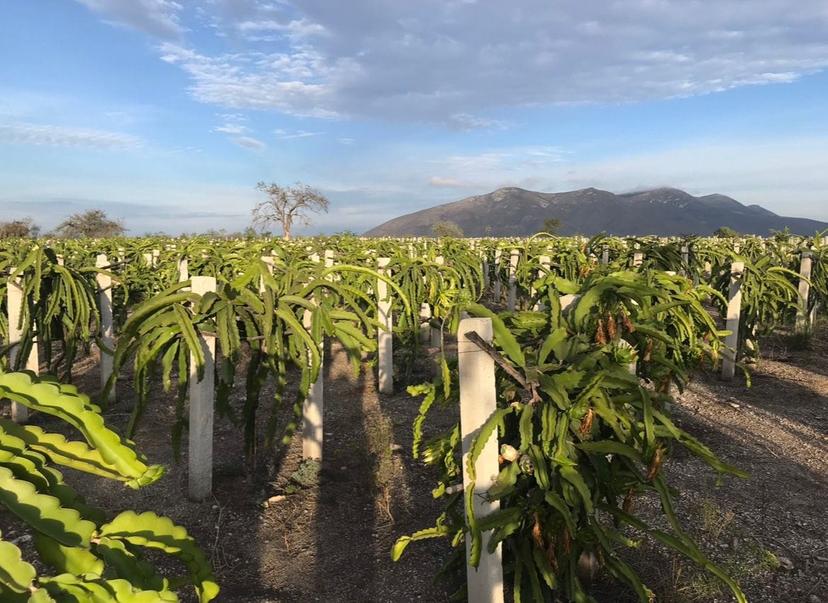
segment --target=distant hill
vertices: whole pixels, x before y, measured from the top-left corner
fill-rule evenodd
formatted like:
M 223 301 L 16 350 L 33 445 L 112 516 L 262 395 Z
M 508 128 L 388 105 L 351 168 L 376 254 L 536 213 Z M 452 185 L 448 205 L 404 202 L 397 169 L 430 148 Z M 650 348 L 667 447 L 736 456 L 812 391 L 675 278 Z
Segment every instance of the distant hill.
M 368 231 L 366 236 L 431 236 L 434 223 L 447 220 L 456 223 L 467 236 L 523 236 L 538 232 L 547 218 L 556 218 L 561 222 L 560 234 L 579 234 L 590 235 L 602 232 L 618 235 L 677 235 L 688 234 L 709 235 L 721 227 L 730 227 L 741 233 L 767 235 L 772 230 L 790 229 L 792 233 L 810 235 L 828 228 L 828 223 L 809 219 L 782 217 L 757 205 L 745 205 L 728 196 L 717 194 L 695 197 L 679 189 L 665 188 L 622 194 L 591 188 L 559 193 L 541 193 L 508 186 L 487 194 L 470 197 L 398 217 Z

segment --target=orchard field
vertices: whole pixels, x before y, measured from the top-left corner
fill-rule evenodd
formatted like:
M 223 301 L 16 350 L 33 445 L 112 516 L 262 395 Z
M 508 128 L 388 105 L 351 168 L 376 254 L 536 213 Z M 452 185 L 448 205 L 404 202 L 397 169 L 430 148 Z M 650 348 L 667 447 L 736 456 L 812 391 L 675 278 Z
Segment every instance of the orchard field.
M 0 601 L 443 601 L 455 596 L 469 601 L 828 601 L 828 527 L 825 521 L 828 409 L 828 240 L 824 237 L 637 239 L 539 236 L 526 239 L 375 239 L 324 237 L 295 239 L 121 238 L 94 240 L 0 240 L 0 472 Z

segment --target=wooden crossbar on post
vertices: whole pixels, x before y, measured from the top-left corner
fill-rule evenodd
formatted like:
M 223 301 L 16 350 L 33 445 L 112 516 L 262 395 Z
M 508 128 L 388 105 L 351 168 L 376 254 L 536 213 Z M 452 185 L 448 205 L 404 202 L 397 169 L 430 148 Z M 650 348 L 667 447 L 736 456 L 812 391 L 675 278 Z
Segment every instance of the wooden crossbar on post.
M 188 462 L 189 471 L 188 478 L 188 493 L 192 500 L 201 501 L 208 497 L 212 492 L 215 369 L 216 336 L 201 333 L 199 342 L 205 359 L 202 379 L 198 380 L 197 370 L 193 357 L 190 358 L 189 391 Z M 191 278 L 192 292 L 202 296 L 209 292 L 216 292 L 216 281 L 215 277 L 196 276 Z
M 731 333 L 725 337 L 725 349 L 723 353 L 722 379 L 730 381 L 734 378 L 738 351 L 741 307 L 741 287 L 745 264 L 739 260 L 731 263 L 731 273 L 726 320 L 726 329 Z
M 493 358 L 466 336 L 473 332 L 487 343 L 491 343 L 493 336 L 491 318 L 466 318 L 460 321 L 458 332 L 458 350 L 460 401 L 460 421 L 462 448 L 463 486 L 466 493 L 472 491 L 474 512 L 478 520 L 497 510 L 500 503 L 487 501 L 485 495 L 494 483 L 499 471 L 497 429 L 490 437 L 475 463 L 476 478 L 473 483 L 467 471 L 467 463 L 472 441 L 484 423 L 496 409 L 495 365 Z M 467 579 L 468 601 L 476 603 L 502 603 L 504 599 L 503 586 L 502 551 L 499 544 L 493 553 L 483 550 L 478 568 L 467 566 Z M 467 557 L 471 544 L 471 538 L 466 538 Z
M 115 345 L 114 328 L 114 317 L 112 299 L 112 278 L 109 274 L 96 273 L 96 281 L 98 292 L 100 319 L 100 334 L 102 347 L 100 351 L 100 364 L 101 388 L 105 387 L 113 371 L 114 349 Z M 96 268 L 109 270 L 110 266 L 107 256 L 99 253 L 96 258 Z M 110 391 L 108 397 L 108 402 L 113 403 L 116 398 L 116 390 L 114 386 Z
M 394 390 L 393 377 L 393 325 L 392 302 L 388 289 L 388 284 L 381 279 L 377 280 L 377 296 L 378 318 L 380 325 L 377 334 L 378 342 L 378 388 L 380 393 L 392 394 Z M 390 262 L 390 258 L 378 258 L 378 267 L 380 275 L 390 277 L 390 270 L 388 266 Z

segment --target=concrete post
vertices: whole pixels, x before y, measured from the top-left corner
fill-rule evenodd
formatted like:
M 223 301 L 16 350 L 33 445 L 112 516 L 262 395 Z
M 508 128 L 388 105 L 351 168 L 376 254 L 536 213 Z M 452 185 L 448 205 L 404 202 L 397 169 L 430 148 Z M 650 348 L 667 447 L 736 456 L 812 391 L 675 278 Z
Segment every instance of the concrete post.
M 499 303 L 501 298 L 502 292 L 501 290 L 502 286 L 500 276 L 500 269 L 502 250 L 496 248 L 494 256 L 494 293 L 495 303 Z
M 644 254 L 639 250 L 640 246 L 637 242 L 634 248 L 635 250 L 633 256 L 633 268 L 639 268 L 643 263 L 644 258 Z
M 199 382 L 195 364 L 191 355 L 190 368 L 189 391 L 188 464 L 189 468 L 188 483 L 189 498 L 200 501 L 210 496 L 212 489 L 212 474 L 215 373 L 216 336 L 201 334 L 200 343 L 205 359 L 203 378 Z M 196 276 L 191 279 L 193 292 L 202 296 L 217 289 L 215 277 Z
M 10 347 L 9 354 L 9 362 L 10 368 L 14 369 L 20 350 L 19 344 L 22 342 L 23 330 L 20 320 L 24 313 L 25 298 L 24 298 L 21 277 L 9 278 L 7 290 L 8 343 Z M 39 370 L 39 357 L 36 336 L 23 368 L 38 374 Z M 17 423 L 25 423 L 28 419 L 28 407 L 13 401 L 11 405 L 11 419 Z M 9 272 L 13 275 L 16 271 L 16 267 L 11 267 Z
M 303 459 L 313 459 L 322 460 L 323 448 L 323 423 L 324 401 L 324 345 L 320 341 L 320 369 L 318 377 L 312 384 L 306 398 L 303 403 L 303 424 L 302 439 Z M 310 331 L 312 324 L 312 313 L 306 310 L 303 315 L 303 326 Z M 318 263 L 320 259 L 317 254 L 311 254 L 311 260 Z
M 739 339 L 739 333 L 741 306 L 741 287 L 744 270 L 744 262 L 734 261 L 731 265 L 731 275 L 726 320 L 726 328 L 730 333 L 725 340 L 726 348 L 723 353 L 722 380 L 732 380 L 735 375 L 735 369 Z
M 178 281 L 181 282 L 189 280 L 188 259 L 186 258 L 181 258 L 178 262 Z
M 507 310 L 514 311 L 516 306 L 516 272 L 519 259 L 520 251 L 514 248 L 510 253 L 510 258 L 508 280 L 508 285 Z
M 100 315 L 100 335 L 103 346 L 109 350 L 114 350 L 115 345 L 113 307 L 112 300 L 112 276 L 98 273 L 96 279 L 98 291 Z M 104 388 L 113 371 L 113 353 L 104 349 L 100 349 L 101 387 Z M 96 258 L 96 267 L 108 270 L 110 266 L 107 256 L 99 253 Z M 116 398 L 115 388 L 112 388 L 109 394 L 108 403 L 114 402 Z
M 551 265 L 551 257 L 546 255 L 539 256 L 539 261 L 541 268 L 539 272 L 539 277 L 544 277 L 549 274 Z M 544 305 L 539 299 L 536 303 L 534 310 L 541 311 L 545 308 L 545 303 Z
M 798 307 L 796 319 L 795 332 L 799 334 L 805 334 L 809 332 L 812 326 L 808 314 L 808 305 L 810 290 L 810 281 L 813 263 L 812 253 L 808 251 L 802 253 L 800 268 L 800 277 L 798 287 Z
M 393 394 L 393 322 L 391 298 L 388 292 L 388 284 L 382 280 L 377 280 L 377 289 L 378 318 L 381 325 L 377 333 L 378 341 L 378 388 L 380 393 Z M 391 276 L 388 267 L 390 258 L 378 258 L 379 273 L 384 276 Z
M 466 337 L 467 333 L 474 331 L 485 341 L 491 343 L 493 336 L 491 318 L 467 318 L 461 320 L 458 332 L 458 351 L 460 398 L 460 420 L 462 447 L 463 482 L 465 493 L 473 489 L 474 512 L 478 520 L 499 509 L 499 502 L 487 502 L 485 495 L 495 482 L 499 471 L 497 429 L 490 437 L 475 464 L 476 479 L 473 484 L 466 470 L 471 443 L 484 423 L 496 409 L 495 368 L 493 359 Z M 491 554 L 484 550 L 477 569 L 467 566 L 468 601 L 476 603 L 500 603 L 504 602 L 501 545 Z M 468 556 L 471 539 L 466 538 L 466 548 Z
M 430 346 L 436 348 L 441 348 L 443 342 L 442 333 L 442 329 L 431 326 L 430 329 Z M 435 259 L 435 263 L 440 266 L 444 265 L 445 260 L 443 256 L 437 256 Z M 429 315 L 433 318 L 434 314 L 433 309 L 430 309 Z

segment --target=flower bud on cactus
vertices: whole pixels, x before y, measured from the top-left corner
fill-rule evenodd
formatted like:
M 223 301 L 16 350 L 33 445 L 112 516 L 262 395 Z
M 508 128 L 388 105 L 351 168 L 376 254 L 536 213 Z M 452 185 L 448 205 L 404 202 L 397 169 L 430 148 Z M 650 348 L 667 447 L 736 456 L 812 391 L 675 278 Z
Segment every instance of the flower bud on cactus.
M 517 460 L 519 456 L 518 451 L 512 446 L 507 444 L 503 444 L 500 449 L 500 453 L 504 460 L 509 462 L 513 462 Z

